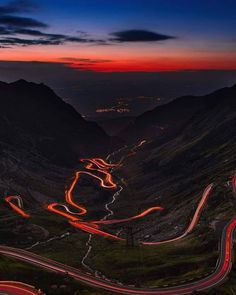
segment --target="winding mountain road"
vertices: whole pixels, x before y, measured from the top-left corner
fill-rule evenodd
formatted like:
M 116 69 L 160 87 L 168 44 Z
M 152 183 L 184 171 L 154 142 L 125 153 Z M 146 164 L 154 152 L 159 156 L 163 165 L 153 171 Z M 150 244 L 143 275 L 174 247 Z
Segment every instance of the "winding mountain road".
M 231 269 L 232 261 L 232 251 L 233 235 L 236 225 L 236 217 L 228 222 L 222 231 L 221 238 L 219 245 L 219 258 L 214 272 L 205 277 L 193 282 L 188 282 L 175 286 L 171 286 L 151 288 L 139 288 L 123 285 L 96 277 L 83 271 L 58 262 L 21 249 L 4 246 L 0 246 L 0 254 L 20 260 L 60 274 L 73 277 L 76 280 L 94 287 L 117 293 L 125 294 L 148 295 L 166 295 L 189 294 L 196 290 L 206 290 L 216 286 L 224 281 Z M 65 199 L 68 205 L 56 203 L 48 204 L 47 209 L 52 212 L 67 218 L 69 223 L 75 227 L 87 232 L 91 234 L 95 234 L 113 239 L 119 241 L 124 241 L 124 239 L 110 233 L 103 231 L 100 226 L 130 221 L 142 218 L 154 212 L 164 210 L 159 206 L 152 207 L 145 210 L 141 213 L 131 217 L 120 219 L 113 219 L 109 220 L 103 219 L 95 221 L 83 221 L 81 217 L 87 213 L 87 209 L 75 202 L 73 195 L 73 191 L 81 175 L 84 174 L 91 176 L 100 181 L 100 186 L 106 189 L 113 189 L 118 188 L 109 170 L 121 164 L 108 164 L 105 160 L 96 158 L 81 160 L 86 163 L 85 169 L 94 172 L 84 171 L 77 171 L 70 187 L 65 194 Z M 176 237 L 162 241 L 144 242 L 140 242 L 143 246 L 160 244 L 174 242 L 183 238 L 190 234 L 198 222 L 202 212 L 206 204 L 214 184 L 210 184 L 204 191 L 193 216 L 187 228 L 184 233 Z M 26 294 L 41 294 L 35 288 L 18 282 L 0 282 L 0 293 L 10 287 L 9 294 L 15 294 L 19 295 Z M 21 201 L 17 197 L 18 207 L 11 202 L 16 198 L 11 196 L 5 199 L 14 210 L 25 218 L 28 218 L 27 214 L 22 214 Z M 236 189 L 235 176 L 232 181 L 232 186 L 234 193 Z M 78 212 L 71 211 L 66 205 L 74 207 Z M 25 288 L 25 293 L 19 293 L 20 288 Z M 136 153 L 136 149 L 132 148 L 131 154 Z M 143 140 L 138 147 L 145 143 Z M 60 207 L 65 210 L 57 208 Z M 99 175 L 93 173 L 99 173 Z
M 0 254 L 11 257 L 28 263 L 33 264 L 45 269 L 73 277 L 74 279 L 94 287 L 99 288 L 118 293 L 125 294 L 147 295 L 151 294 L 160 295 L 188 294 L 195 290 L 205 290 L 220 284 L 226 277 L 230 271 L 232 263 L 232 249 L 233 233 L 236 226 L 236 218 L 228 222 L 228 224 L 223 228 L 220 244 L 220 254 L 217 266 L 214 272 L 208 276 L 197 281 L 173 287 L 157 288 L 136 288 L 128 286 L 116 284 L 99 278 L 94 277 L 80 270 L 60 263 L 24 250 L 4 246 L 0 246 Z
M 15 211 L 23 217 L 26 218 L 30 218 L 30 215 L 23 210 L 23 202 L 21 197 L 19 196 L 9 196 L 5 198 L 5 202 L 7 202 L 14 211 Z M 17 201 L 17 205 L 16 205 L 11 201 L 14 201 L 15 200 Z

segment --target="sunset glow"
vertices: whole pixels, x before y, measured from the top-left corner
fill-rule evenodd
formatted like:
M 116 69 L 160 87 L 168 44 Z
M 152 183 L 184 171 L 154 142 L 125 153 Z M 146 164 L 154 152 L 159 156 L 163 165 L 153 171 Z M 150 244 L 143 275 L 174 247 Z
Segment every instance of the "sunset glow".
M 234 3 L 227 7 L 218 1 L 212 6 L 210 2 L 196 1 L 190 5 L 189 1 L 184 1 L 181 18 L 179 14 L 180 7 L 172 2 L 149 1 L 149 5 L 145 6 L 144 1 L 131 2 L 124 4 L 122 0 L 115 3 L 107 1 L 88 1 L 87 6 L 81 1 L 68 1 L 62 0 L 55 5 L 44 0 L 34 8 L 22 7 L 17 16 L 15 11 L 4 14 L 2 20 L 3 30 L 0 40 L 1 61 L 31 61 L 61 63 L 68 67 L 82 71 L 111 72 L 149 72 L 195 70 L 236 70 L 236 57 L 233 40 L 234 36 L 233 27 L 236 21 L 232 12 L 235 7 Z M 89 13 L 91 19 L 101 19 L 97 22 L 88 22 L 86 17 Z M 224 6 L 224 17 L 218 18 Z M 132 10 L 132 19 L 128 9 Z M 217 22 L 217 26 L 213 26 Z

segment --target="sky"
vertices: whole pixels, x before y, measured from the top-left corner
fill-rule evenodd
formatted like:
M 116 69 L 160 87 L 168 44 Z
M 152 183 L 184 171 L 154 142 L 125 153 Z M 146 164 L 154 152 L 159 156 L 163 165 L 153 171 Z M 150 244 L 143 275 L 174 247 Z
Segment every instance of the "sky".
M 235 79 L 236 63 L 236 20 L 235 16 L 236 8 L 236 1 L 230 0 L 121 0 L 114 1 L 108 0 L 0 0 L 0 78 L 9 81 L 16 78 L 31 77 L 36 80 L 48 83 L 66 96 L 71 96 L 71 100 L 74 105 L 80 105 L 83 112 L 88 114 L 93 109 L 106 107 L 108 99 L 114 106 L 120 96 L 148 96 L 147 100 L 153 102 L 153 98 L 166 97 L 173 95 L 185 94 L 186 90 L 198 93 L 197 83 L 207 74 L 207 85 L 199 88 L 205 91 L 212 90 L 211 78 L 218 76 L 215 88 L 224 83 L 229 84 Z M 131 93 L 127 83 L 137 83 L 138 80 L 142 86 L 139 94 Z M 183 80 L 177 78 L 182 91 L 169 91 L 174 82 L 173 77 L 183 77 Z M 191 73 L 193 88 L 189 87 L 189 80 L 186 75 L 173 75 L 169 73 L 180 73 L 185 71 Z M 123 93 L 119 92 L 121 81 L 126 84 Z M 57 71 L 53 75 L 58 77 L 48 77 L 47 71 L 51 73 L 56 67 Z M 103 87 L 107 87 L 109 91 L 105 96 Z M 95 93 L 89 88 L 88 84 L 96 89 Z M 193 71 L 199 71 L 206 74 L 199 75 Z M 61 83 L 67 91 L 62 91 Z M 151 84 L 154 91 L 148 90 Z M 73 90 L 71 84 L 78 90 Z M 134 72 L 133 76 L 127 75 Z M 87 101 L 83 100 L 85 96 Z
M 6 1 L 0 0 L 0 40 L 1 48 L 0 52 L 2 60 L 62 62 L 73 68 L 112 72 L 121 71 L 144 71 L 149 72 L 179 70 L 206 69 L 236 69 L 236 39 L 235 35 L 236 23 L 235 13 L 236 9 L 236 2 L 232 0 L 143 0 L 121 0 L 117 1 L 103 0 L 59 0 L 55 1 L 41 0 L 22 0 Z

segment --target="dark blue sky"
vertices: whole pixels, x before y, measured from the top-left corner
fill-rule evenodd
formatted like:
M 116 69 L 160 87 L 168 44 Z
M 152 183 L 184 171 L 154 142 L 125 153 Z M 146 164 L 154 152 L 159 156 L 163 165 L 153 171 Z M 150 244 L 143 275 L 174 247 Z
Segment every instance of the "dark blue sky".
M 236 1 L 231 0 L 222 1 L 216 0 L 195 0 L 191 1 L 183 0 L 172 1 L 168 0 L 121 0 L 117 1 L 103 0 L 59 0 L 55 1 L 41 0 L 23 0 L 7 1 L 0 1 L 0 33 L 1 55 L 3 60 L 16 60 L 59 61 L 66 63 L 73 60 L 72 66 L 81 69 L 86 69 L 98 71 L 142 71 L 151 72 L 167 70 L 206 69 L 236 69 L 235 58 Z
M 0 62 L 0 79 L 8 81 L 21 78 L 47 83 L 85 114 L 93 114 L 97 108 L 116 104 L 117 100 L 121 97 L 136 99 L 139 95 L 167 99 L 184 94 L 200 94 L 225 85 L 234 84 L 236 68 L 236 1 L 228 0 L 118 0 L 0 0 L 0 54 L 2 62 Z

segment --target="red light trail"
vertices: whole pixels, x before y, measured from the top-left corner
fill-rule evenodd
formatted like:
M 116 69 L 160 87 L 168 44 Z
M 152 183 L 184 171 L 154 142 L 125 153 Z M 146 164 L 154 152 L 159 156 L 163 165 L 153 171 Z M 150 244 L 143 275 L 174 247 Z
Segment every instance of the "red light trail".
M 141 213 L 131 217 L 122 219 L 103 220 L 84 222 L 73 215 L 84 215 L 87 213 L 87 209 L 78 204 L 74 200 L 73 195 L 73 191 L 80 178 L 82 174 L 88 175 L 100 181 L 100 186 L 106 189 L 113 189 L 117 188 L 117 184 L 115 183 L 111 174 L 108 170 L 112 168 L 119 167 L 122 163 L 114 164 L 107 163 L 104 159 L 98 158 L 88 158 L 86 159 L 81 159 L 81 162 L 85 163 L 85 169 L 97 172 L 103 175 L 104 177 L 99 176 L 93 173 L 86 171 L 77 171 L 73 180 L 69 188 L 65 193 L 65 199 L 67 203 L 77 209 L 79 209 L 78 213 L 71 212 L 66 205 L 62 205 L 57 203 L 53 203 L 47 206 L 47 209 L 68 219 L 70 224 L 73 226 L 89 233 L 96 234 L 106 237 L 118 240 L 125 240 L 123 239 L 99 229 L 98 230 L 98 225 L 105 224 L 112 224 L 126 222 L 142 218 L 151 213 L 155 211 L 160 211 L 164 209 L 159 206 L 153 207 L 146 210 Z M 147 141 L 142 140 L 138 145 L 131 149 L 129 156 L 135 154 L 137 149 L 143 145 Z M 67 212 L 55 208 L 61 205 Z
M 156 288 L 144 288 L 140 289 L 133 287 L 121 285 L 92 276 L 82 271 L 38 255 L 19 249 L 2 246 L 0 246 L 0 252 L 4 255 L 16 258 L 39 266 L 51 270 L 68 275 L 79 281 L 83 282 L 95 287 L 118 293 L 126 294 L 147 295 L 167 295 L 188 294 L 196 290 L 206 290 L 217 285 L 222 282 L 229 272 L 232 264 L 232 250 L 233 233 L 236 226 L 236 219 L 232 219 L 222 231 L 220 246 L 220 256 L 215 271 L 206 277 L 194 282 L 184 284 L 170 287 Z M 47 209 L 66 218 L 71 225 L 83 231 L 120 241 L 124 241 L 124 239 L 100 229 L 99 226 L 131 221 L 144 217 L 151 213 L 164 210 L 161 206 L 152 207 L 145 210 L 141 213 L 131 217 L 120 219 L 89 221 L 84 221 L 76 216 L 81 216 L 87 214 L 87 209 L 76 203 L 73 199 L 73 191 L 82 173 L 98 180 L 100 187 L 107 189 L 114 189 L 117 187 L 109 170 L 121 165 L 121 161 L 117 164 L 108 164 L 105 160 L 98 158 L 92 158 L 90 159 L 82 159 L 81 161 L 86 163 L 84 168 L 94 172 L 82 171 L 77 171 L 71 185 L 65 194 L 66 203 L 79 210 L 79 212 L 72 212 L 65 204 L 53 203 L 48 205 Z M 210 184 L 205 189 L 192 218 L 186 230 L 180 236 L 162 241 L 146 242 L 140 242 L 144 245 L 157 245 L 165 243 L 174 242 L 183 238 L 192 232 L 198 222 L 212 190 L 214 184 Z M 0 291 L 5 291 L 11 294 L 19 295 L 42 294 L 31 286 L 16 282 L 0 282 Z M 20 196 L 9 196 L 4 199 L 15 211 L 25 218 L 29 218 L 29 214 L 25 213 L 22 209 L 23 204 Z M 135 154 L 137 148 L 143 145 L 146 141 L 142 141 L 129 152 L 128 156 Z M 234 193 L 236 190 L 236 175 L 232 179 L 232 186 Z M 13 200 L 17 200 L 18 206 L 12 203 Z M 61 206 L 64 210 L 57 209 Z
M 31 216 L 22 210 L 23 204 L 22 200 L 20 196 L 9 196 L 5 198 L 5 201 L 9 204 L 12 209 L 23 217 L 25 218 L 29 218 Z M 18 206 L 11 202 L 14 200 L 17 200 L 18 204 Z
M 89 170 L 103 174 L 104 178 L 96 175 L 96 174 L 85 171 L 77 171 L 70 187 L 66 192 L 65 197 L 67 203 L 80 211 L 81 212 L 75 213 L 70 212 L 66 205 L 61 205 L 57 203 L 54 203 L 47 206 L 47 209 L 64 217 L 68 219 L 70 224 L 75 227 L 82 230 L 92 234 L 96 234 L 105 237 L 117 240 L 125 240 L 114 235 L 99 229 L 99 225 L 107 225 L 128 222 L 142 218 L 153 212 L 165 210 L 159 206 L 149 208 L 141 213 L 131 217 L 120 219 L 103 220 L 83 222 L 82 220 L 74 216 L 77 215 L 84 215 L 87 213 L 87 209 L 78 204 L 74 202 L 73 197 L 73 191 L 78 181 L 81 174 L 85 174 L 95 178 L 100 181 L 100 186 L 106 189 L 113 189 L 118 186 L 114 183 L 111 173 L 107 171 L 112 168 L 119 167 L 124 159 L 124 158 L 117 164 L 112 164 L 108 163 L 104 160 L 99 158 L 88 158 L 86 159 L 81 159 L 81 162 L 85 163 L 85 169 Z M 183 238 L 187 235 L 192 232 L 197 223 L 206 204 L 213 186 L 211 183 L 205 190 L 199 203 L 196 209 L 192 219 L 190 223 L 184 233 L 177 237 L 161 241 L 145 242 L 139 242 L 145 245 L 156 245 L 173 242 L 179 240 Z M 145 144 L 147 140 L 142 140 L 135 146 L 131 150 L 126 157 L 129 157 L 136 154 L 138 148 Z M 56 208 L 54 208 L 59 206 L 63 206 L 67 213 Z
M 211 185 L 208 185 L 204 192 L 200 201 L 198 205 L 191 221 L 184 233 L 179 236 L 178 237 L 162 241 L 152 242 L 143 242 L 144 245 L 157 245 L 172 242 L 177 241 L 183 238 L 192 232 L 192 231 L 198 222 L 202 212 L 206 204 L 213 187 L 213 184 L 209 184 Z
M 39 290 L 38 290 L 34 287 L 30 285 L 24 283 L 13 281 L 1 281 L 0 284 L 0 292 L 5 292 L 0 294 L 18 295 L 35 295 L 44 294 Z
M 116 284 L 116 283 L 92 276 L 92 275 L 75 268 L 69 266 L 24 250 L 4 246 L 0 246 L 0 253 L 7 256 L 27 262 L 45 269 L 57 272 L 67 276 L 71 276 L 74 279 L 94 287 L 103 289 L 112 292 L 124 294 L 147 295 L 168 295 L 189 294 L 196 290 L 198 291 L 207 290 L 220 284 L 225 278 L 230 271 L 232 263 L 232 249 L 233 233 L 236 227 L 236 219 L 233 219 L 226 225 L 222 231 L 220 246 L 220 254 L 217 265 L 214 272 L 205 277 L 193 282 L 188 282 L 175 286 L 147 288 L 137 288 L 129 286 Z M 36 293 L 28 293 L 9 293 L 18 295 L 29 294 L 38 294 Z

